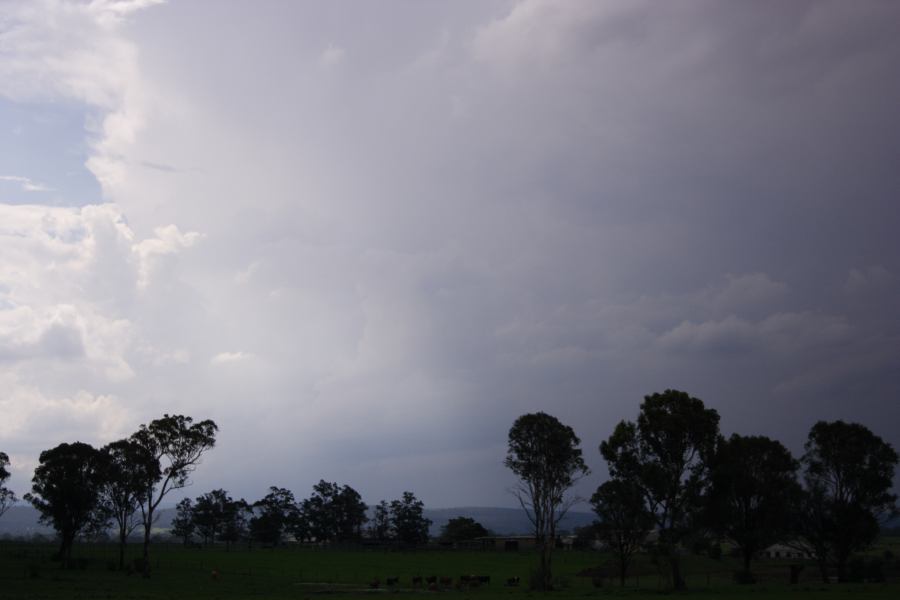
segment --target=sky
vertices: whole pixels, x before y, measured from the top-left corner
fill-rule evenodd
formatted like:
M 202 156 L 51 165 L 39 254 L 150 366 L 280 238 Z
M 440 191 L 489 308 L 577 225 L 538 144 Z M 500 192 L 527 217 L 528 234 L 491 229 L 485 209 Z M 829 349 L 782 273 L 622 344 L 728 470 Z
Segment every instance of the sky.
M 810 427 L 819 419 L 858 421 L 900 448 L 900 3 L 890 0 L 783 2 L 532 0 L 412 1 L 4 0 L 0 12 L 0 448 L 11 457 L 10 488 L 24 495 L 41 451 L 68 441 L 108 444 L 167 412 L 216 421 L 221 432 L 184 494 L 194 497 L 217 487 L 254 501 L 276 484 L 305 497 L 320 478 L 352 485 L 370 504 L 411 490 L 430 507 L 514 505 L 512 476 L 503 466 L 509 427 L 520 414 L 544 410 L 575 429 L 592 472 L 573 491 L 587 498 L 607 474 L 597 448 L 621 419 L 635 419 L 643 396 L 669 388 L 686 390 L 720 412 L 722 433 L 763 434 L 779 439 L 799 456 Z

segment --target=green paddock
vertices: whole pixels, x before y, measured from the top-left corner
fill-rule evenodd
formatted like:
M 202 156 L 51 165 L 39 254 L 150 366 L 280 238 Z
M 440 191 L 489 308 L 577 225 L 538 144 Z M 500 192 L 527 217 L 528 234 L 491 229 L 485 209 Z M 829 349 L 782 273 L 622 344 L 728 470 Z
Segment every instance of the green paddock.
M 665 565 L 656 565 L 646 556 L 639 557 L 624 587 L 620 586 L 608 554 L 585 551 L 557 551 L 554 556 L 554 573 L 558 579 L 558 590 L 547 594 L 528 591 L 528 579 L 538 557 L 532 552 L 424 550 L 406 552 L 390 550 L 284 548 L 188 548 L 174 544 L 157 544 L 152 547 L 151 577 L 116 570 L 117 551 L 114 545 L 80 544 L 74 550 L 75 567 L 64 571 L 53 559 L 54 545 L 0 541 L 0 598 L 6 600 L 31 599 L 234 599 L 375 598 L 382 597 L 446 599 L 544 597 L 563 599 L 593 597 L 658 598 L 669 593 Z M 790 560 L 759 561 L 754 568 L 759 583 L 738 587 L 731 578 L 739 563 L 726 557 L 719 560 L 689 555 L 683 559 L 690 591 L 676 595 L 683 598 L 791 598 L 796 600 L 869 598 L 900 599 L 900 584 L 889 576 L 889 583 L 821 584 L 812 565 L 806 565 L 798 585 L 788 585 Z M 413 586 L 413 577 L 439 577 L 436 591 Z M 490 583 L 476 585 L 459 581 L 462 576 L 490 576 Z M 140 556 L 140 545 L 129 546 L 129 561 Z M 387 579 L 397 577 L 400 583 L 387 587 Z M 519 586 L 508 585 L 518 576 Z M 440 586 L 440 578 L 452 582 Z

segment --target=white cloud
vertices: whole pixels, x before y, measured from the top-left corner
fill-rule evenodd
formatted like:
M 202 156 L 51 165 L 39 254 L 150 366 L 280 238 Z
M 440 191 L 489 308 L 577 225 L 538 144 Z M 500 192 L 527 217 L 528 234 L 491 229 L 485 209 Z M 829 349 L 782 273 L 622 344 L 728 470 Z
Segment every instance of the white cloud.
M 327 69 L 334 68 L 341 64 L 343 61 L 346 53 L 345 49 L 334 44 L 329 44 L 319 57 L 319 63 L 322 67 Z
M 222 352 L 215 355 L 209 360 L 212 365 L 221 365 L 246 361 L 252 358 L 254 355 L 244 352 L 238 351 L 236 352 Z
M 0 181 L 6 181 L 20 184 L 21 189 L 26 192 L 44 192 L 53 191 L 52 188 L 40 183 L 35 182 L 27 177 L 4 175 L 0 177 Z

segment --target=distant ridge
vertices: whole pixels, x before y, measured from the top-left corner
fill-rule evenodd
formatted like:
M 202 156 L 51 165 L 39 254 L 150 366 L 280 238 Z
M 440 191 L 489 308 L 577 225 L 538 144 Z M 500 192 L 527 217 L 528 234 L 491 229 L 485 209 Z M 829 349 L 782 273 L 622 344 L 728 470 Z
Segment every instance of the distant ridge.
M 500 535 L 528 535 L 532 530 L 531 524 L 522 509 L 494 507 L 451 507 L 453 508 L 425 509 L 425 517 L 433 521 L 430 532 L 433 536 L 439 535 L 442 527 L 452 518 L 461 516 L 472 518 L 494 533 Z M 28 536 L 36 534 L 53 535 L 53 530 L 38 523 L 39 514 L 32 506 L 18 505 L 11 508 L 0 519 L 0 536 Z M 594 513 L 570 511 L 562 520 L 559 529 L 568 531 L 590 524 L 595 518 Z M 175 514 L 175 508 L 167 508 L 158 512 L 160 517 L 155 526 L 159 529 L 168 529 Z

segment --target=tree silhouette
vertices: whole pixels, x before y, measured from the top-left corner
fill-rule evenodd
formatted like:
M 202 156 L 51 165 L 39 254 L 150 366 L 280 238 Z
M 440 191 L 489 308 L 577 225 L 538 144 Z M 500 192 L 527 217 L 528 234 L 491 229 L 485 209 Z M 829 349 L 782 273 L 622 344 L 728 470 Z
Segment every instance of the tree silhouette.
M 32 481 L 32 492 L 24 496 L 41 514 L 41 522 L 51 525 L 59 534 L 61 547 L 59 553 L 64 569 L 70 564 L 72 546 L 77 536 L 106 519 L 100 505 L 100 494 L 104 479 L 103 459 L 100 452 L 88 444 L 76 442 L 71 444 L 64 443 L 41 453 Z
M 337 484 L 322 480 L 313 487 L 313 494 L 302 502 L 300 517 L 305 521 L 309 535 L 319 541 L 359 539 L 362 532 L 362 527 L 367 520 L 366 513 L 367 507 L 356 490 L 346 485 L 342 487 Z
M 164 497 L 174 489 L 183 488 L 189 481 L 190 475 L 198 465 L 204 452 L 215 446 L 216 424 L 209 419 L 195 424 L 191 417 L 167 414 L 141 427 L 130 439 L 145 450 L 147 458 L 146 479 L 143 486 L 140 501 L 144 531 L 143 564 L 145 576 L 149 574 L 149 552 L 151 529 L 156 517 L 156 510 Z
M 641 488 L 634 481 L 623 479 L 613 479 L 602 484 L 591 498 L 591 503 L 599 519 L 594 529 L 615 558 L 619 568 L 620 583 L 624 586 L 629 566 L 633 556 L 639 549 L 653 526 L 653 516 L 646 508 Z
M 468 517 L 460 516 L 450 519 L 441 529 L 441 539 L 445 541 L 454 542 L 464 541 L 487 536 L 489 535 L 488 530 L 478 522 Z
M 713 472 L 713 486 L 710 506 L 713 527 L 736 545 L 742 553 L 746 581 L 752 581 L 750 566 L 752 558 L 774 543 L 787 540 L 791 529 L 791 511 L 799 496 L 800 490 L 797 478 L 798 463 L 781 443 L 763 436 L 743 436 L 734 433 L 728 440 L 720 443 Z
M 17 500 L 15 494 L 4 485 L 11 475 L 8 470 L 9 464 L 9 459 L 6 453 L 0 451 L 0 518 Z
M 846 579 L 846 567 L 852 553 L 867 549 L 879 534 L 879 519 L 896 513 L 896 496 L 891 492 L 898 455 L 893 448 L 863 425 L 841 421 L 829 422 L 819 421 L 811 428 L 803 456 L 805 491 L 799 516 L 800 532 L 810 546 L 821 572 L 823 580 L 827 580 L 828 564 L 835 563 L 840 581 Z
M 677 390 L 668 390 L 644 397 L 636 423 L 623 421 L 618 424 L 610 438 L 601 444 L 601 453 L 607 461 L 612 478 L 631 481 L 638 485 L 659 532 L 659 549 L 669 562 L 672 570 L 672 579 L 675 589 L 686 589 L 686 583 L 682 576 L 679 556 L 682 542 L 698 529 L 710 483 L 710 469 L 719 437 L 718 431 L 719 415 L 715 410 L 706 408 L 701 400 Z
M 293 493 L 289 490 L 272 486 L 266 496 L 254 504 L 255 513 L 250 522 L 250 530 L 252 538 L 266 544 L 277 545 L 281 542 L 284 532 L 289 529 L 298 517 L 298 511 Z
M 416 498 L 412 492 L 404 491 L 401 499 L 395 500 L 390 503 L 391 527 L 396 538 L 403 544 L 411 546 L 427 543 L 431 521 L 424 517 L 424 503 Z
M 157 465 L 150 458 L 145 448 L 130 440 L 120 440 L 103 447 L 100 452 L 103 472 L 103 484 L 100 489 L 100 502 L 116 524 L 119 544 L 119 568 L 124 569 L 124 557 L 127 538 L 141 523 L 136 517 L 144 484 L 148 479 L 158 476 Z
M 513 491 L 534 527 L 535 536 L 541 547 L 539 589 L 552 590 L 552 552 L 555 542 L 557 525 L 575 500 L 565 498 L 566 493 L 578 479 L 589 473 L 578 447 L 580 441 L 571 428 L 563 424 L 553 416 L 541 412 L 519 416 L 510 429 L 508 439 L 508 452 L 504 463 L 521 480 Z
M 176 515 L 173 519 L 171 525 L 171 535 L 182 539 L 184 545 L 187 545 L 196 530 L 196 525 L 194 521 L 193 508 L 193 504 L 190 498 L 183 498 L 176 506 Z

